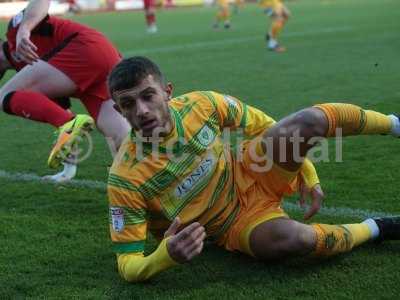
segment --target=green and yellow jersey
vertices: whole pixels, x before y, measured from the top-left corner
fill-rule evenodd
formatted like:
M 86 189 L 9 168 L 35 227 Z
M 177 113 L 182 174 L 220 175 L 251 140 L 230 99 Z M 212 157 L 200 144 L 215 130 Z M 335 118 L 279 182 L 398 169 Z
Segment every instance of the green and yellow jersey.
M 273 9 L 273 10 L 278 8 L 279 6 L 283 5 L 283 1 L 281 0 L 259 0 L 258 2 L 260 7 L 264 8 L 262 9 L 266 9 L 268 8 Z
M 164 239 L 153 258 L 144 257 L 144 245 L 149 231 L 161 240 L 172 221 L 178 216 L 184 226 L 196 221 L 205 227 L 207 236 L 216 240 L 229 228 L 240 208 L 236 193 L 236 185 L 233 175 L 234 156 L 231 151 L 225 129 L 241 129 L 247 138 L 257 137 L 276 122 L 264 113 L 230 96 L 208 91 L 196 91 L 173 99 L 169 102 L 169 106 L 174 125 L 173 129 L 168 136 L 159 139 L 157 143 L 140 138 L 133 132 L 122 144 L 111 168 L 108 183 L 108 192 L 110 208 L 110 230 L 114 249 L 118 256 L 119 271 L 124 278 L 130 281 L 144 280 L 173 264 L 167 252 Z M 163 265 L 159 262 L 170 261 Z
M 232 155 L 227 145 L 230 141 L 223 141 L 222 134 L 224 128 L 242 128 L 246 136 L 258 135 L 273 124 L 274 120 L 262 112 L 239 101 L 233 97 L 212 92 L 194 92 L 176 98 L 170 101 L 170 109 L 174 124 L 172 132 L 156 145 L 142 141 L 133 133 L 123 144 L 110 171 L 108 186 L 112 240 L 117 253 L 132 252 L 143 252 L 148 230 L 160 239 L 174 217 L 179 216 L 184 225 L 196 221 L 205 226 L 208 236 L 218 238 L 230 224 L 239 208 L 235 193 L 232 165 Z

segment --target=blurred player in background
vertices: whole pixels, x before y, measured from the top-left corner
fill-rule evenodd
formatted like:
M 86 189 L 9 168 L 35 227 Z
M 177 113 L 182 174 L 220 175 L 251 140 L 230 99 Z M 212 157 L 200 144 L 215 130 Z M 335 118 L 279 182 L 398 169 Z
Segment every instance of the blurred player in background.
M 156 33 L 157 33 L 158 29 L 156 24 L 156 20 L 155 9 L 156 11 L 155 4 L 155 0 L 143 0 L 144 4 L 145 17 L 147 26 L 147 32 L 151 34 Z
M 6 113 L 28 119 L 53 125 L 57 129 L 58 137 L 57 141 L 49 156 L 48 165 L 52 168 L 58 168 L 68 156 L 73 162 L 73 149 L 82 134 L 96 124 L 98 129 L 106 138 L 111 149 L 117 150 L 131 127 L 113 107 L 113 103 L 109 96 L 106 81 L 111 68 L 120 61 L 121 57 L 117 50 L 104 35 L 95 30 L 81 24 L 47 15 L 50 0 L 32 0 L 26 9 L 11 19 L 8 25 L 7 41 L 1 41 L 0 54 L 0 78 L 8 68 L 17 70 L 17 74 L 0 88 L 0 108 Z M 70 97 L 79 98 L 90 115 L 74 115 L 68 108 L 68 103 L 57 103 L 56 99 Z M 56 181 L 64 181 L 73 178 L 76 173 L 76 164 L 72 162 L 65 162 L 63 171 L 50 178 Z
M 68 12 L 72 14 L 76 14 L 80 12 L 81 10 L 81 9 L 79 5 L 77 0 L 66 0 L 66 2 L 67 2 L 69 6 L 68 8 Z
M 245 1 L 246 0 L 234 0 L 233 4 L 232 2 L 233 8 L 233 12 L 234 14 L 238 14 L 241 9 L 243 9 Z
M 216 0 L 217 8 L 217 12 L 215 22 L 213 26 L 214 29 L 218 29 L 220 25 L 222 22 L 225 29 L 229 29 L 231 27 L 230 18 L 230 11 L 229 4 L 228 0 Z
M 268 49 L 272 51 L 279 52 L 277 53 L 286 51 L 286 48 L 278 44 L 278 37 L 283 28 L 285 24 L 288 20 L 290 16 L 290 12 L 288 8 L 284 5 L 283 0 L 260 0 L 260 5 L 264 10 L 265 13 L 270 17 L 272 22 L 270 28 L 267 32 L 266 36 L 267 44 Z

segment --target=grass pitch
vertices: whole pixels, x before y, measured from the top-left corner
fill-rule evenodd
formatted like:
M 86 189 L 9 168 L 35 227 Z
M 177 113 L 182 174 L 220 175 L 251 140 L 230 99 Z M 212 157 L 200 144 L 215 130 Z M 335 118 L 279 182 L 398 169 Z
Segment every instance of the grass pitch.
M 73 186 L 55 186 L 32 181 L 18 181 L 15 172 L 44 175 L 49 172 L 45 165 L 52 140 L 51 127 L 0 114 L 0 235 L 2 247 L 0 253 L 0 299 L 19 298 L 168 299 L 377 299 L 395 299 L 400 294 L 400 243 L 394 242 L 379 246 L 367 245 L 351 253 L 319 263 L 297 260 L 275 265 L 266 265 L 236 253 L 228 253 L 211 245 L 191 263 L 166 271 L 147 283 L 131 285 L 119 279 L 109 239 L 107 199 L 103 189 Z M 189 8 L 158 11 L 157 15 L 160 32 L 156 35 L 145 35 L 143 12 L 130 12 L 84 15 L 73 18 L 105 33 L 125 55 L 146 55 L 158 62 L 176 88 L 175 95 L 194 90 L 214 90 L 231 94 L 263 110 L 277 119 L 306 106 L 323 101 L 347 101 L 387 113 L 400 112 L 400 64 L 399 55 L 400 4 L 398 0 L 303 0 L 287 2 L 293 16 L 281 36 L 281 41 L 289 50 L 282 55 L 266 51 L 264 37 L 268 19 L 256 5 L 247 5 L 239 14 L 232 17 L 232 30 L 211 30 L 216 8 Z M 336 223 L 360 221 L 367 210 L 390 214 L 400 214 L 400 200 L 398 184 L 400 178 L 399 141 L 389 137 L 358 137 L 344 140 L 342 163 L 321 163 L 317 166 L 327 198 L 324 205 L 333 208 L 314 218 L 313 222 L 329 222 Z M 91 157 L 80 166 L 78 178 L 106 182 L 106 166 L 112 162 L 106 145 L 99 134 L 95 132 L 95 150 Z M 291 217 L 302 219 L 299 211 L 289 210 Z M 5 31 L 6 25 L 3 21 L 0 25 L 1 34 Z M 82 107 L 76 102 L 75 111 L 82 111 Z

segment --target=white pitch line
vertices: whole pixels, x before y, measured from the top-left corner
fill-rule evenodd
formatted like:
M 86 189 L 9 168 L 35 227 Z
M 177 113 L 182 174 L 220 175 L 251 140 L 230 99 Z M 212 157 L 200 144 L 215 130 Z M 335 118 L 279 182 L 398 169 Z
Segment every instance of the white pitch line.
M 365 219 L 372 217 L 384 217 L 393 216 L 394 214 L 369 210 L 359 209 L 355 209 L 347 207 L 334 207 L 322 207 L 319 212 L 319 214 L 335 217 L 349 217 Z M 283 203 L 283 209 L 290 211 L 301 212 L 303 211 L 299 206 L 293 203 L 287 201 Z
M 0 170 L 0 179 L 3 179 L 16 182 L 34 182 L 38 183 L 58 186 L 73 187 L 85 188 L 91 190 L 97 190 L 106 193 L 106 183 L 100 181 L 88 180 L 72 180 L 68 183 L 58 184 L 51 181 L 45 180 L 39 175 L 30 173 L 8 172 L 4 170 Z M 323 215 L 337 217 L 351 217 L 363 219 L 370 217 L 381 217 L 390 216 L 394 215 L 384 212 L 375 211 L 360 209 L 356 209 L 345 207 L 322 207 L 319 213 Z M 293 203 L 285 201 L 283 207 L 288 211 L 298 212 L 302 211 L 299 206 Z
M 44 178 L 36 174 L 15 172 L 11 173 L 4 170 L 0 170 L 0 177 L 7 180 L 17 182 L 34 182 L 51 185 L 62 186 L 69 187 L 67 186 L 76 187 L 91 189 L 95 190 L 106 191 L 106 185 L 104 182 L 91 180 L 76 180 L 74 179 L 66 183 L 60 184 L 53 181 L 42 179 Z
M 128 56 L 140 54 L 172 52 L 177 51 L 189 49 L 214 47 L 222 45 L 233 44 L 237 44 L 251 41 L 255 40 L 259 40 L 263 41 L 263 36 L 259 35 L 255 35 L 257 36 L 252 36 L 233 38 L 222 39 L 209 41 L 205 41 L 190 43 L 175 45 L 177 44 L 160 47 L 148 48 L 138 48 L 134 50 L 123 51 L 124 56 Z M 293 32 L 285 34 L 285 37 L 292 37 L 309 36 L 318 34 L 329 33 L 335 33 L 347 31 L 351 31 L 353 29 L 350 27 L 335 27 L 333 28 L 323 28 L 319 30 L 308 31 L 298 32 Z

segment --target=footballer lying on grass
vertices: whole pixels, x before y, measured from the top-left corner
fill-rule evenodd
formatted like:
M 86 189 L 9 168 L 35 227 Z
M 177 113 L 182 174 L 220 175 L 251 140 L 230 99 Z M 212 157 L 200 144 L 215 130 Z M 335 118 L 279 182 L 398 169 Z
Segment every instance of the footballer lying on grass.
M 134 130 L 121 146 L 109 174 L 108 187 L 112 239 L 117 256 L 119 271 L 123 278 L 133 282 L 145 280 L 166 269 L 180 263 L 188 262 L 201 253 L 206 238 L 230 251 L 239 251 L 262 260 L 274 260 L 298 256 L 326 257 L 350 251 L 356 246 L 371 240 L 380 241 L 400 238 L 400 217 L 392 217 L 369 219 L 361 223 L 341 225 L 314 224 L 309 225 L 290 219 L 281 207 L 284 196 L 297 191 L 299 186 L 306 185 L 311 191 L 312 203 L 304 218 L 309 218 L 319 211 L 323 196 L 313 165 L 305 158 L 308 151 L 316 144 L 316 137 L 334 137 L 341 131 L 343 136 L 377 134 L 400 136 L 400 122 L 396 116 L 363 109 L 351 104 L 327 103 L 304 109 L 276 122 L 262 112 L 232 97 L 214 92 L 195 91 L 172 99 L 172 84 L 167 82 L 156 64 L 144 57 L 133 57 L 122 61 L 112 71 L 109 78 L 109 86 L 112 97 Z M 238 147 L 236 155 L 227 148 L 222 135 L 227 130 L 242 130 L 246 138 Z M 145 257 L 143 253 L 148 230 L 161 241 L 156 251 Z

